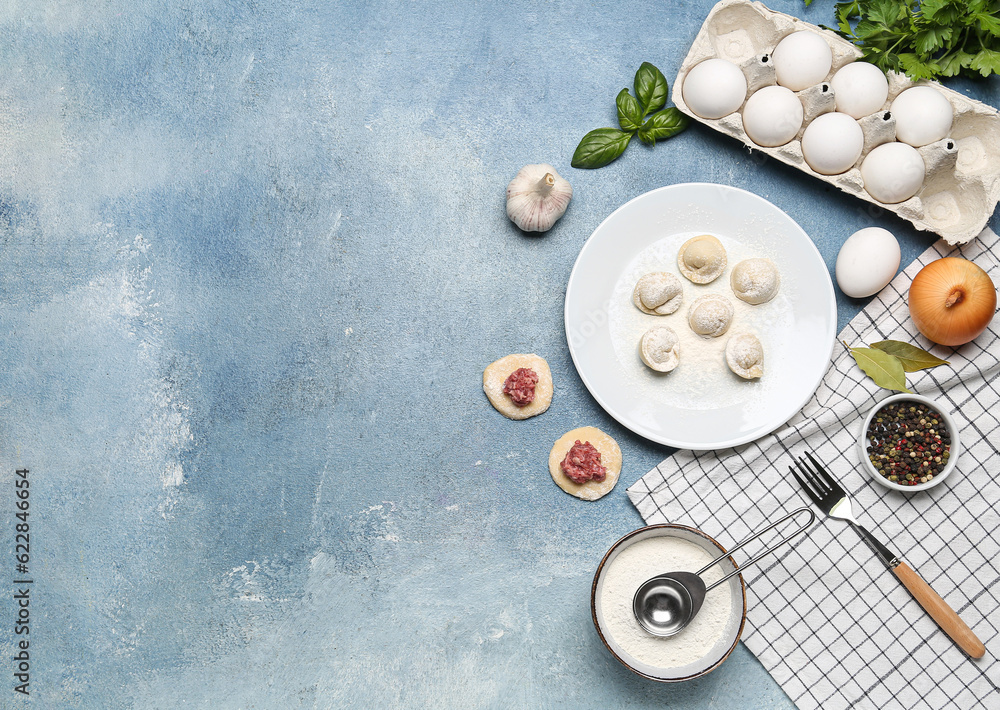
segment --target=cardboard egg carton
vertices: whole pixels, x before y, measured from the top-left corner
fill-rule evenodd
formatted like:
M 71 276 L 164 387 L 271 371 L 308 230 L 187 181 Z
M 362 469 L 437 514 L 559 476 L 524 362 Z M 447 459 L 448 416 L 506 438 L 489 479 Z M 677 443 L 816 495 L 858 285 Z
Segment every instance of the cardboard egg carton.
M 918 149 L 925 162 L 925 179 L 916 196 L 897 204 L 885 204 L 873 199 L 864 188 L 859 166 L 867 154 L 878 145 L 895 140 L 895 121 L 888 110 L 896 95 L 915 84 L 904 75 L 889 72 L 889 98 L 880 110 L 859 120 L 866 142 L 858 162 L 845 173 L 829 176 L 814 172 L 803 158 L 800 141 L 802 132 L 812 119 L 834 109 L 835 100 L 830 80 L 839 68 L 862 57 L 859 49 L 836 34 L 748 0 L 722 0 L 711 10 L 684 61 L 673 85 L 672 101 L 685 114 L 760 151 L 910 221 L 917 229 L 935 232 L 952 244 L 967 243 L 984 229 L 1000 198 L 1000 117 L 997 110 L 933 82 L 918 82 L 936 87 L 954 107 L 953 125 L 948 138 Z M 703 60 L 718 57 L 732 62 L 742 69 L 748 82 L 747 98 L 762 87 L 776 84 L 775 71 L 769 56 L 782 38 L 801 29 L 819 33 L 831 47 L 833 59 L 831 71 L 824 81 L 797 93 L 804 106 L 803 127 L 791 142 L 775 148 L 762 147 L 752 142 L 743 129 L 742 109 L 720 119 L 705 119 L 695 114 L 685 103 L 681 89 L 688 71 Z

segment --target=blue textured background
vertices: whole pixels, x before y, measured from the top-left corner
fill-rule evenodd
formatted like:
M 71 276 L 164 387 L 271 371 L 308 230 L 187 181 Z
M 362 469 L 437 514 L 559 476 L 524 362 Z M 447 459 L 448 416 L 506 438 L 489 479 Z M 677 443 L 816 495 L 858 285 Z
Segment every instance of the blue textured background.
M 901 222 L 698 125 L 654 150 L 637 143 L 615 164 L 594 172 L 569 168 L 572 151 L 586 130 L 615 123 L 614 98 L 642 61 L 652 61 L 672 80 L 712 2 L 301 2 L 278 0 L 177 3 L 32 1 L 0 4 L 0 510 L 4 539 L 0 592 L 12 577 L 14 467 L 31 469 L 32 693 L 35 706 L 92 708 L 587 707 L 788 708 L 791 703 L 742 645 L 720 670 L 697 682 L 665 687 L 635 677 L 604 651 L 590 621 L 588 599 L 592 573 L 609 544 L 641 523 L 624 490 L 670 452 L 626 432 L 594 404 L 571 366 L 562 325 L 564 288 L 579 247 L 605 216 L 632 197 L 668 183 L 711 180 L 752 190 L 786 210 L 812 236 L 831 267 L 842 239 L 862 226 L 883 225 L 899 235 L 906 264 L 933 240 Z M 583 503 L 557 490 L 546 472 L 547 451 L 559 435 L 582 424 L 600 426 L 620 441 L 625 461 L 619 488 L 598 503 Z M 480 390 L 484 365 L 510 352 L 537 352 L 552 365 L 557 395 L 548 414 L 516 424 L 494 412 Z M 573 183 L 576 195 L 565 217 L 545 237 L 524 236 L 504 216 L 504 187 L 521 165 L 548 161 Z M 0 609 L 0 707 L 28 707 L 12 690 L 13 599 L 3 590 Z M 773 0 L 769 5 L 818 22 L 832 22 L 832 3 Z M 951 85 L 996 105 L 996 81 Z M 838 296 L 841 325 L 865 304 Z

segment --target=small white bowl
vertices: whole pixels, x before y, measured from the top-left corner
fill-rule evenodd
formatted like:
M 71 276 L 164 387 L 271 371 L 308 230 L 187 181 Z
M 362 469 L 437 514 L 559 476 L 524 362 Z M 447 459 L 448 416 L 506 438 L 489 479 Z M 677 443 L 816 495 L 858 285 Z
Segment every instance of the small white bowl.
M 679 682 L 704 676 L 722 664 L 735 648 L 741 636 L 746 621 L 746 589 L 742 574 L 735 575 L 726 582 L 730 589 L 731 606 L 727 623 L 721 637 L 704 656 L 684 665 L 667 668 L 653 666 L 638 660 L 622 647 L 609 632 L 602 605 L 602 593 L 605 574 L 611 563 L 620 552 L 634 543 L 653 537 L 674 537 L 701 546 L 713 559 L 727 552 L 717 541 L 699 530 L 681 525 L 666 524 L 649 526 L 630 532 L 615 543 L 605 555 L 597 569 L 592 586 L 591 607 L 593 621 L 601 640 L 614 657 L 633 672 L 643 677 L 662 682 Z M 737 568 L 731 557 L 726 557 L 717 564 L 725 575 Z
M 958 427 L 953 417 L 940 405 L 932 399 L 920 395 L 903 393 L 891 396 L 881 401 L 870 410 L 863 422 L 858 441 L 859 452 L 863 468 L 876 482 L 887 488 L 907 493 L 913 493 L 926 490 L 942 483 L 955 468 L 961 451 Z M 938 413 L 945 424 L 950 437 L 950 450 L 948 462 L 942 472 L 934 476 L 930 481 L 913 486 L 906 486 L 890 481 L 876 470 L 869 458 L 867 450 L 868 444 L 867 432 L 870 424 L 876 414 L 888 404 L 902 401 L 909 401 L 923 403 Z

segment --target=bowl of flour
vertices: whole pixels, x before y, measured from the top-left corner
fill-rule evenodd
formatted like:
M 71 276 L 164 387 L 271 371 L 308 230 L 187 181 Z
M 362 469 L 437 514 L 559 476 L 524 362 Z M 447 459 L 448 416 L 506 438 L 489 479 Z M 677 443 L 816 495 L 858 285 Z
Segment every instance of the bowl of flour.
M 592 587 L 591 606 L 594 623 L 601 640 L 616 659 L 638 675 L 662 682 L 678 682 L 702 676 L 717 668 L 733 651 L 743 631 L 746 615 L 746 592 L 742 575 L 738 575 L 707 593 L 703 606 L 687 627 L 675 636 L 665 638 L 649 635 L 639 624 L 631 610 L 634 593 L 644 581 L 659 574 L 674 571 L 696 572 L 727 550 L 700 530 L 678 525 L 654 525 L 630 532 L 614 544 L 603 558 L 597 570 Z M 730 556 L 725 558 L 701 575 L 708 586 L 736 568 Z

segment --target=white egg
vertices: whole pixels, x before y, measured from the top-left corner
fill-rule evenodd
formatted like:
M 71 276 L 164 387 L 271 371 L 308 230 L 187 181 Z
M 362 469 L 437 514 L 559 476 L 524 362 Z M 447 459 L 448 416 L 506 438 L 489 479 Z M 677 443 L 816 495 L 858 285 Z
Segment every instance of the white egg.
M 745 74 L 734 64 L 719 57 L 702 61 L 690 70 L 684 80 L 682 91 L 684 101 L 695 114 L 707 119 L 717 119 L 733 113 L 742 105 L 746 97 L 747 83 Z
M 864 298 L 879 292 L 891 281 L 899 267 L 901 259 L 901 254 L 898 242 L 892 233 L 876 226 L 858 230 L 846 240 L 839 251 L 835 267 L 837 283 L 844 294 L 853 298 Z
M 893 204 L 905 201 L 917 193 L 923 182 L 925 175 L 925 164 L 918 151 L 910 145 L 898 142 L 891 142 L 876 147 L 866 156 L 861 166 L 861 173 L 866 191 L 875 199 L 882 203 Z
M 860 156 L 864 143 L 864 134 L 857 121 L 849 115 L 838 112 L 831 112 L 819 116 L 809 124 L 803 134 L 801 144 L 804 157 L 809 166 L 816 172 L 825 175 L 834 175 L 842 173 L 854 166 Z
M 784 145 L 794 138 L 801 127 L 803 119 L 803 106 L 800 100 L 790 89 L 779 86 L 769 86 L 756 91 L 747 101 L 742 114 L 745 131 L 752 141 L 758 145 L 766 147 L 774 147 Z
M 843 67 L 834 74 L 831 84 L 835 96 L 836 110 L 858 119 L 880 110 L 885 103 L 888 95 L 888 84 L 885 74 L 874 65 L 866 62 L 857 61 Z
M 918 86 L 906 90 L 899 94 L 891 105 L 890 112 L 896 118 L 896 139 L 915 147 L 921 147 L 945 138 L 951 130 L 953 118 L 953 107 L 946 97 L 939 91 L 930 86 Z
M 803 30 L 793 33 L 782 39 L 772 52 L 772 58 L 776 72 L 777 83 L 794 91 L 799 91 L 824 80 L 832 67 L 832 52 L 828 43 L 816 32 Z

